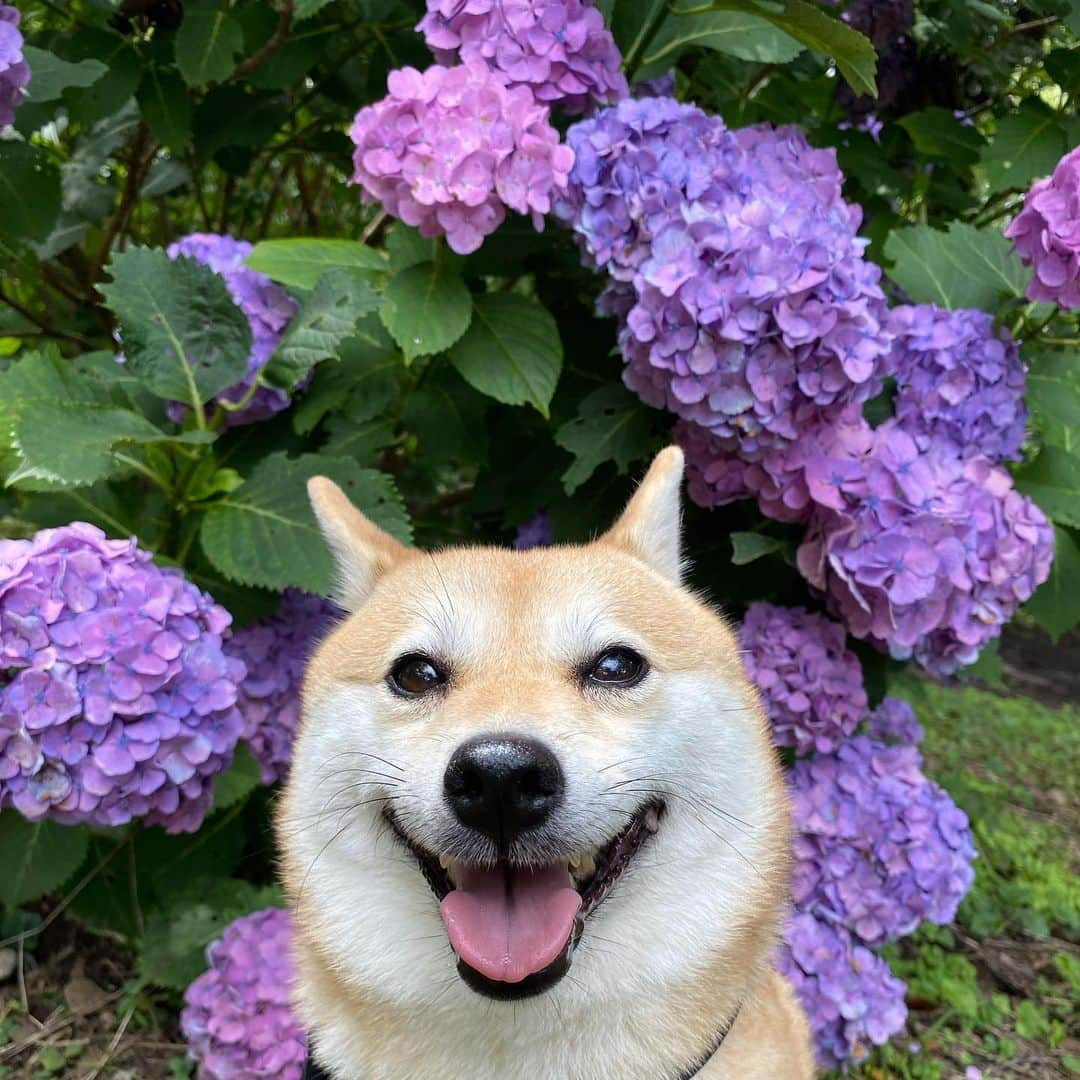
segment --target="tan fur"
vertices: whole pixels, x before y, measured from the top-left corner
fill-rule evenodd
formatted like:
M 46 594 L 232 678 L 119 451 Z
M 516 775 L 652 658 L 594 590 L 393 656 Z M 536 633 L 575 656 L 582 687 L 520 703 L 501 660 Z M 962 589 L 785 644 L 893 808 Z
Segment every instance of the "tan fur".
M 813 1075 L 806 1022 L 786 982 L 771 970 L 771 955 L 786 902 L 790 836 L 786 790 L 754 692 L 744 676 L 734 633 L 712 609 L 679 585 L 678 490 L 683 465 L 679 451 L 664 452 L 613 529 L 593 544 L 514 552 L 484 548 L 454 549 L 428 555 L 406 549 L 377 530 L 327 481 L 312 482 L 312 503 L 343 570 L 341 596 L 357 610 L 326 639 L 309 666 L 293 776 L 278 815 L 284 883 L 297 911 L 300 1010 L 311 1028 L 321 1062 L 342 1080 L 435 1080 L 467 1068 L 474 1077 L 536 1077 L 536 1061 L 569 1080 L 596 1076 L 597 1039 L 617 1055 L 619 1080 L 665 1080 L 649 1062 L 671 1062 L 671 1078 L 710 1047 L 719 1028 L 738 1012 L 725 1043 L 700 1074 L 704 1078 L 803 1080 Z M 745 880 L 721 883 L 735 898 L 717 940 L 701 941 L 693 963 L 641 995 L 620 998 L 604 940 L 589 928 L 636 901 L 635 884 L 663 871 L 632 868 L 590 921 L 567 978 L 540 997 L 512 1005 L 479 999 L 454 976 L 453 957 L 445 956 L 445 981 L 424 1004 L 384 989 L 345 948 L 344 935 L 378 935 L 383 928 L 365 924 L 365 911 L 349 912 L 303 834 L 326 808 L 320 723 L 341 723 L 340 694 L 354 692 L 379 703 L 374 726 L 387 745 L 415 747 L 418 761 L 438 768 L 447 747 L 480 730 L 526 726 L 571 758 L 608 763 L 630 739 L 647 741 L 670 708 L 671 688 L 700 683 L 722 687 L 735 703 L 730 721 L 716 717 L 720 736 L 728 722 L 734 745 L 753 762 L 754 788 L 753 861 L 743 865 L 720 848 Z M 594 614 L 631 631 L 654 671 L 636 694 L 599 702 L 584 695 L 573 673 L 573 643 Z M 379 696 L 389 666 L 423 621 L 436 622 L 455 647 L 452 687 L 440 702 L 422 706 Z M 378 847 L 357 873 L 400 876 L 422 935 L 430 930 L 435 902 L 412 863 L 417 888 L 401 867 L 412 859 L 389 835 L 379 841 L 393 852 L 393 866 L 378 862 Z M 705 844 L 720 831 L 697 814 Z M 683 806 L 672 793 L 671 818 L 696 812 Z M 392 937 L 384 946 L 389 956 L 411 946 Z M 377 807 L 355 829 L 377 828 Z M 665 822 L 655 838 L 658 857 L 664 852 Z M 430 948 L 450 951 L 434 932 Z M 692 750 L 694 733 L 678 733 Z

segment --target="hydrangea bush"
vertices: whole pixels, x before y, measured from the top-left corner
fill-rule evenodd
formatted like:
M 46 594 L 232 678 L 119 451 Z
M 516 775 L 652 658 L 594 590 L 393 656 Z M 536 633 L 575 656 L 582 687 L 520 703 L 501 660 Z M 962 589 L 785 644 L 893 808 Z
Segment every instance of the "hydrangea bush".
M 145 981 L 179 993 L 203 967 L 207 930 L 254 911 L 226 932 L 188 994 L 183 1027 L 205 1080 L 298 1074 L 304 1042 L 286 1007 L 288 916 L 265 908 L 274 864 L 265 833 L 276 785 L 287 775 L 305 657 L 331 622 L 332 569 L 306 502 L 305 481 L 325 473 L 402 542 L 540 544 L 586 540 L 607 525 L 649 456 L 673 438 L 687 451 L 691 582 L 742 619 L 742 646 L 789 772 L 797 815 L 796 906 L 778 960 L 809 1012 L 821 1064 L 847 1068 L 905 1026 L 904 989 L 884 958 L 922 922 L 950 920 L 977 864 L 965 815 L 927 775 L 916 747 L 934 720 L 887 693 L 906 662 L 936 677 L 990 676 L 1000 632 L 1021 611 L 1057 636 L 1080 622 L 1077 403 L 1080 178 L 1072 114 L 1078 25 L 1068 3 L 943 5 L 937 0 L 702 7 L 586 0 L 318 0 L 300 3 L 190 4 L 0 4 L 0 178 L 8 197 L 0 221 L 0 718 L 0 831 L 19 838 L 34 873 L 0 889 L 0 903 L 21 904 L 82 881 L 69 912 L 130 942 Z

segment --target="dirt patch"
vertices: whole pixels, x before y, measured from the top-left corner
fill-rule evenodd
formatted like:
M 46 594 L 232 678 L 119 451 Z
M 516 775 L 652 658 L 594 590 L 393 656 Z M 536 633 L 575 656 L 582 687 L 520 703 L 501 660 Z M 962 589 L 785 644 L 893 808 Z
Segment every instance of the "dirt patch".
M 1063 635 L 1055 646 L 1047 632 L 1036 626 L 1015 622 L 1006 626 L 1001 639 L 1000 654 L 1006 687 L 1012 692 L 1030 697 L 1050 705 L 1080 704 L 1080 628 Z

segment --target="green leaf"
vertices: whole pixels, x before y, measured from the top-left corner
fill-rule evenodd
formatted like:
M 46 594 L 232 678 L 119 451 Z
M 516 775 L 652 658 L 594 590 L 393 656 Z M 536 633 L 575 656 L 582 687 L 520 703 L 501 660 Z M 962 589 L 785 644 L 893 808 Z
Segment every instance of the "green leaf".
M 792 60 L 803 51 L 803 45 L 761 17 L 743 12 L 716 11 L 689 15 L 669 15 L 648 49 L 643 62 L 650 65 L 664 61 L 671 63 L 687 48 L 698 46 L 705 47 L 746 60 L 767 63 L 784 63 Z
M 947 159 L 951 164 L 970 165 L 979 160 L 980 152 L 986 145 L 986 140 L 973 126 L 965 125 L 947 109 L 936 106 L 903 116 L 898 122 L 910 135 L 917 150 L 924 155 Z
M 587 481 L 601 464 L 613 460 L 620 474 L 645 453 L 651 426 L 651 418 L 639 399 L 618 382 L 594 390 L 579 403 L 576 417 L 561 426 L 555 433 L 555 441 L 575 456 L 575 461 L 562 475 L 564 489 L 569 495 Z
M 328 440 L 323 449 L 325 453 L 338 458 L 347 459 L 353 463 L 365 467 L 375 467 L 378 462 L 379 451 L 393 442 L 397 426 L 393 417 L 377 416 L 355 421 L 347 410 L 342 414 L 335 416 L 328 424 Z
M 215 812 L 225 809 L 246 798 L 261 781 L 261 766 L 246 742 L 240 742 L 237 746 L 231 766 L 224 772 L 217 775 L 214 779 L 212 808 Z
M 245 262 L 248 267 L 264 274 L 283 285 L 304 289 L 313 289 L 326 272 L 335 269 L 350 269 L 360 271 L 387 271 L 388 265 L 385 256 L 378 250 L 356 241 L 341 239 L 291 238 L 258 242 Z
M 1032 498 L 1048 517 L 1056 523 L 1080 528 L 1080 456 L 1053 446 L 1046 446 L 1034 461 L 1024 466 L 1014 474 L 1017 488 Z
M 1024 295 L 1029 275 L 1017 256 L 1012 252 L 1010 243 L 998 231 L 980 230 L 968 224 L 954 222 L 943 232 L 923 225 L 895 230 L 886 242 L 885 255 L 894 264 L 889 274 L 905 291 L 913 303 L 932 303 L 948 308 L 972 307 L 992 311 L 996 309 L 1002 297 L 1019 298 Z
M 192 108 L 190 94 L 184 81 L 173 70 L 151 67 L 141 82 L 136 95 L 141 115 L 154 137 L 165 146 L 182 152 L 192 137 Z
M 624 58 L 624 68 L 629 72 L 635 71 L 641 60 L 641 54 L 648 44 L 647 39 L 649 31 L 667 4 L 667 0 L 621 0 L 616 5 L 611 24 L 615 40 Z
M 219 8 L 209 9 L 195 9 L 189 4 L 174 40 L 175 61 L 186 83 L 190 86 L 202 86 L 212 82 L 220 82 L 229 77 L 236 66 L 237 58 L 243 49 L 243 34 L 241 25 Z
M 416 264 L 395 275 L 386 286 L 381 314 L 384 324 L 403 351 L 407 362 L 417 357 L 445 351 L 461 337 L 469 326 L 472 310 L 469 291 L 461 277 L 435 262 Z
M 753 532 L 732 532 L 730 536 L 732 547 L 732 563 L 737 566 L 745 565 L 765 556 L 784 550 L 787 546 L 786 542 L 777 538 Z
M 487 439 L 485 420 L 488 399 L 466 384 L 454 371 L 446 369 L 439 380 L 429 376 L 422 387 L 409 395 L 405 402 L 403 417 L 405 426 L 418 436 L 421 456 L 430 461 L 458 463 L 480 461 L 486 455 Z
M 293 586 L 315 593 L 329 593 L 333 579 L 332 562 L 307 499 L 306 482 L 315 475 L 325 475 L 337 482 L 371 520 L 405 542 L 412 534 L 404 504 L 390 475 L 363 468 L 347 459 L 310 454 L 291 460 L 282 452 L 263 459 L 242 486 L 208 508 L 201 530 L 202 546 L 208 558 L 227 577 L 244 584 L 280 589 Z
M 335 269 L 325 274 L 294 315 L 263 372 L 263 377 L 268 384 L 290 390 L 306 376 L 318 362 L 334 355 L 339 344 L 355 330 L 358 319 L 377 310 L 382 300 L 366 281 L 359 278 L 351 270 Z
M 40 147 L 12 139 L 0 141 L 0 203 L 5 208 L 0 216 L 0 234 L 11 238 L 44 241 L 52 231 L 61 209 L 61 181 L 59 171 Z
M 991 189 L 996 192 L 1011 188 L 1026 189 L 1034 179 L 1052 173 L 1058 161 L 1066 151 L 1066 135 L 1054 114 L 1041 105 L 1029 102 L 1021 106 L 1018 112 L 1005 117 L 1000 121 L 993 141 L 982 151 L 982 160 Z
M 1077 588 L 1077 583 L 1080 579 L 1080 546 L 1071 532 L 1059 526 L 1055 526 L 1054 558 L 1049 577 L 1037 590 L 1024 607 L 1024 611 L 1048 632 L 1055 644 L 1062 635 L 1080 623 L 1080 592 Z
M 333 0 L 296 0 L 294 11 L 294 21 L 299 22 L 312 17 L 329 4 Z
M 65 826 L 47 820 L 31 821 L 11 809 L 0 814 L 0 851 L 4 852 L 5 866 L 0 878 L 0 905 L 11 908 L 36 900 L 62 886 L 82 864 L 88 848 L 88 832 L 83 826 Z
M 38 104 L 55 100 L 69 87 L 87 87 L 97 81 L 109 68 L 98 59 L 86 59 L 76 63 L 68 62 L 45 50 L 24 44 L 23 55 L 31 70 L 31 80 L 27 87 L 27 101 Z
M 563 352 L 558 326 L 548 310 L 536 302 L 511 293 L 492 293 L 475 297 L 471 327 L 450 351 L 450 359 L 462 376 L 479 391 L 505 404 L 532 404 L 545 418 L 561 371 Z
M 1080 51 L 1063 48 L 1057 48 L 1048 54 L 1044 61 L 1044 66 L 1048 74 L 1063 90 L 1073 96 L 1080 91 Z
M 120 323 L 124 351 L 130 370 L 157 396 L 197 406 L 244 377 L 252 344 L 251 330 L 245 315 L 233 302 L 223 278 L 208 267 L 186 257 L 170 259 L 163 250 L 133 247 L 113 256 L 109 268 L 113 282 L 99 287 Z
M 1033 411 L 1041 434 L 1045 442 L 1067 451 L 1080 448 L 1080 368 L 1074 354 L 1047 348 L 1033 351 L 1027 357 L 1029 365 L 1027 400 Z

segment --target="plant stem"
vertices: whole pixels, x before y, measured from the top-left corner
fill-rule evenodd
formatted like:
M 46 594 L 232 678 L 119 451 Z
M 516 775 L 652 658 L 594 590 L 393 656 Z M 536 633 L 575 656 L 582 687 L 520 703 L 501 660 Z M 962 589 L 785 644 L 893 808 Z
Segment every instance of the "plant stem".
M 653 6 L 647 17 L 637 37 L 632 43 L 624 58 L 624 71 L 628 81 L 632 80 L 633 75 L 641 64 L 646 50 L 656 35 L 668 12 L 667 0 L 652 0 Z

